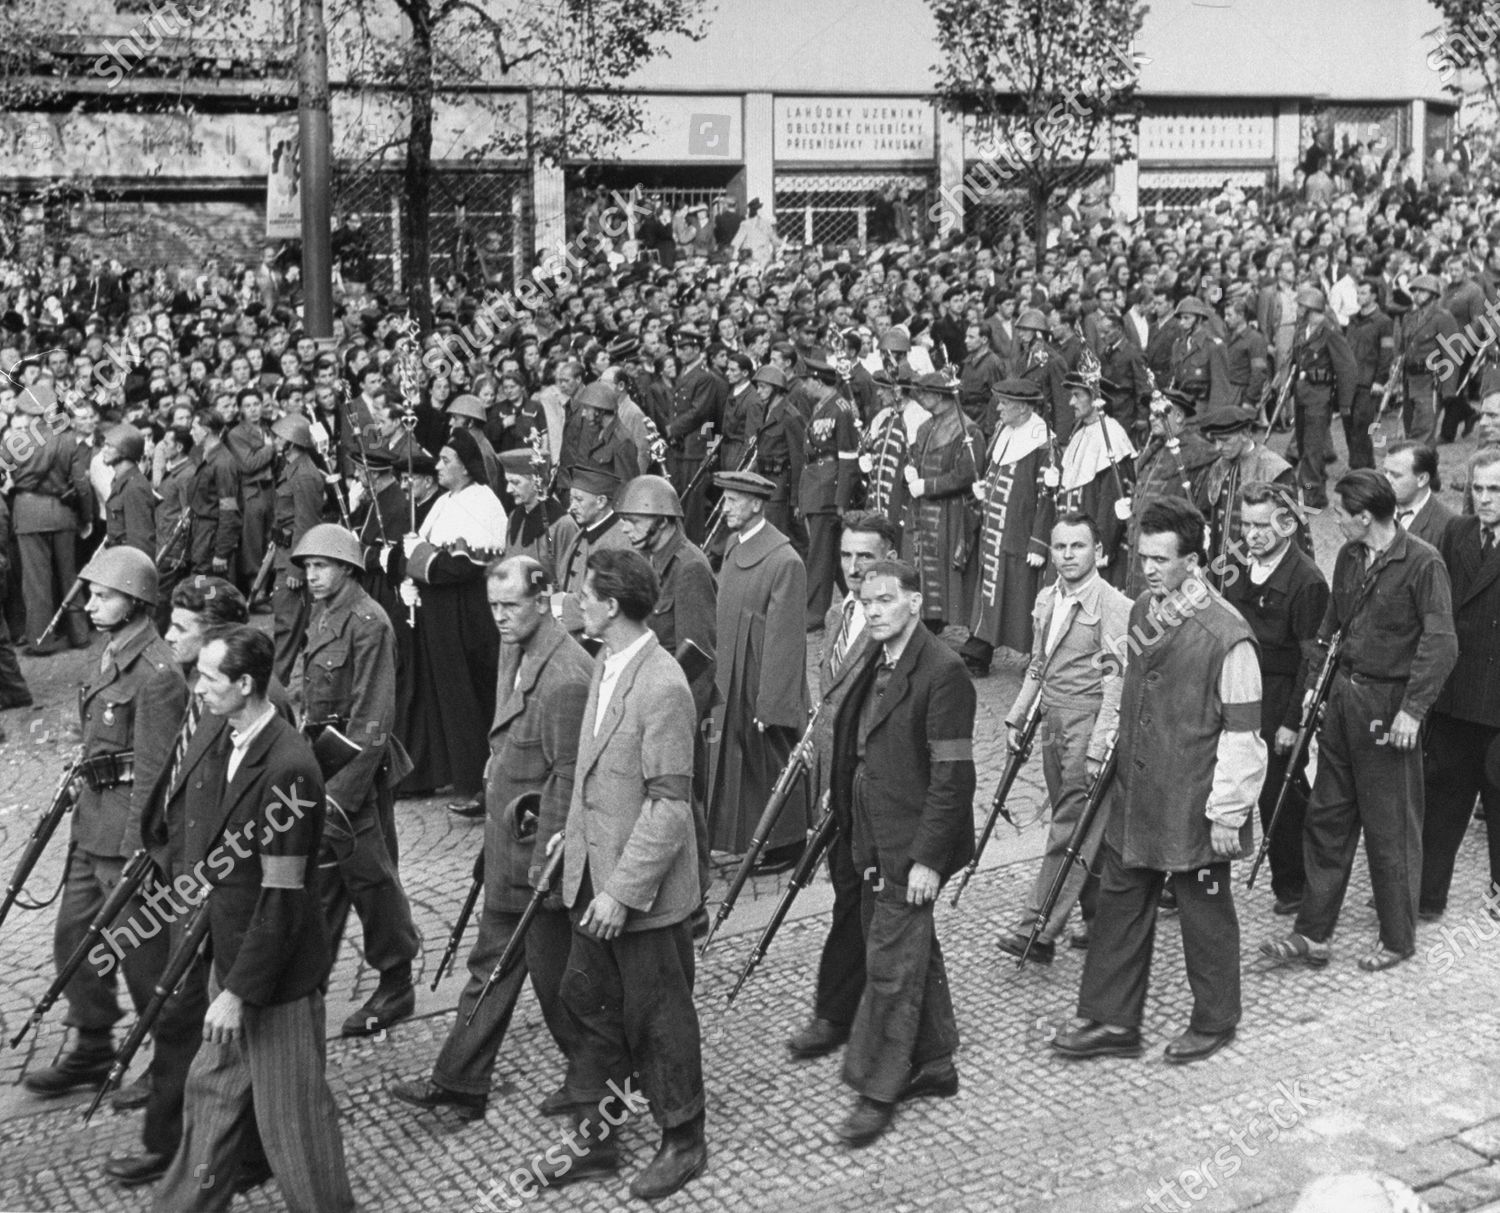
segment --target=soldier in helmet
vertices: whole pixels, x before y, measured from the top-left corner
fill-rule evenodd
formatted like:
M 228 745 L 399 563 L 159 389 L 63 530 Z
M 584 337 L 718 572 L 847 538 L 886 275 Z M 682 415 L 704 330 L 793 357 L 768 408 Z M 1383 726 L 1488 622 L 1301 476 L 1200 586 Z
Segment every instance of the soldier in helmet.
M 1430 445 L 1436 445 L 1438 404 L 1456 393 L 1462 363 L 1445 355 L 1449 341 L 1460 332 L 1456 319 L 1440 302 L 1441 287 L 1436 276 L 1425 274 L 1412 279 L 1409 291 L 1414 306 L 1402 323 L 1402 359 L 1406 372 L 1406 397 L 1402 412 L 1403 425 L 1407 438 Z
M 133 425 L 117 424 L 104 431 L 103 461 L 113 469 L 110 494 L 106 506 L 106 542 L 112 546 L 130 546 L 154 558 L 156 553 L 155 498 L 148 480 L 138 467 L 145 450 L 144 436 Z
M 1291 371 L 1294 377 L 1295 441 L 1298 452 L 1297 482 L 1307 507 L 1321 509 L 1327 505 L 1325 454 L 1331 453 L 1331 412 L 1351 410 L 1359 371 L 1348 342 L 1336 325 L 1327 322 L 1323 292 L 1306 286 L 1297 292 L 1298 328 L 1293 347 Z
M 363 923 L 365 961 L 380 975 L 376 991 L 342 1024 L 344 1036 L 369 1035 L 411 1015 L 415 1004 L 410 966 L 420 947 L 407 898 L 399 878 L 393 790 L 411 766 L 393 731 L 396 707 L 395 639 L 388 617 L 359 585 L 365 561 L 356 535 L 341 526 L 325 523 L 310 528 L 294 549 L 291 559 L 304 573 L 314 608 L 308 626 L 301 696 L 304 727 L 315 738 L 323 728 L 333 726 L 363 748 L 352 761 L 327 780 L 331 847 L 337 866 L 322 883 L 323 905 L 336 952 L 351 903 Z
M 311 603 L 300 570 L 292 562 L 291 555 L 306 534 L 322 521 L 325 482 L 313 458 L 314 443 L 308 421 L 298 414 L 288 414 L 272 426 L 273 442 L 281 460 L 275 491 L 275 524 L 272 539 L 276 546 L 276 583 L 272 598 L 276 655 L 275 672 L 280 681 L 289 684 L 295 660 L 303 645 Z
M 562 466 L 567 469 L 578 463 L 609 469 L 622 484 L 634 477 L 641 471 L 637 446 L 622 430 L 618 420 L 619 392 L 614 385 L 600 381 L 584 385 L 570 403 L 564 430 Z
M 484 431 L 487 415 L 486 407 L 479 397 L 469 394 L 457 396 L 446 409 L 452 431 L 467 430 L 474 439 L 483 464 L 484 480 L 497 497 L 503 497 L 506 487 L 503 473 L 500 467 L 497 454 Z
M 86 608 L 92 625 L 108 637 L 99 666 L 80 694 L 81 760 L 65 881 L 54 932 L 54 954 L 59 964 L 73 952 L 105 899 L 120 881 L 127 859 L 142 848 L 143 806 L 169 759 L 186 708 L 187 690 L 181 670 L 151 621 L 159 587 L 153 559 L 131 546 L 105 548 L 96 554 L 80 575 L 90 590 Z M 116 971 L 122 969 L 137 1012 L 145 1008 L 166 958 L 167 932 L 158 929 L 149 939 L 144 933 L 101 966 L 86 961 L 64 990 L 73 1040 L 55 1065 L 28 1073 L 23 1085 L 34 1094 L 51 1097 L 104 1080 L 113 1060 L 111 1029 L 122 1013 L 116 998 Z M 164 1124 L 144 1141 L 148 1153 L 170 1157 L 177 1144 L 178 1124 Z M 134 896 L 117 921 L 145 923 L 145 898 Z M 169 1063 L 166 1049 L 151 1066 Z
M 804 456 L 805 421 L 791 405 L 788 395 L 791 380 L 781 368 L 769 364 L 758 369 L 752 377 L 752 384 L 762 400 L 763 418 L 754 471 L 771 481 L 775 487 L 766 505 L 765 516 L 776 529 L 789 537 L 793 534 L 792 511 Z
M 1234 403 L 1237 394 L 1231 381 L 1224 342 L 1212 332 L 1211 325 L 1215 318 L 1213 311 L 1202 299 L 1194 296 L 1183 299 L 1177 306 L 1174 317 L 1181 331 L 1171 351 L 1171 386 L 1194 399 L 1199 410 Z
M 1050 327 L 1046 315 L 1038 308 L 1026 308 L 1015 321 L 1017 377 L 1031 380 L 1042 389 L 1044 402 L 1040 411 L 1042 417 L 1061 445 L 1066 443 L 1072 431 L 1072 415 L 1064 382 L 1066 371 L 1062 356 L 1049 342 Z

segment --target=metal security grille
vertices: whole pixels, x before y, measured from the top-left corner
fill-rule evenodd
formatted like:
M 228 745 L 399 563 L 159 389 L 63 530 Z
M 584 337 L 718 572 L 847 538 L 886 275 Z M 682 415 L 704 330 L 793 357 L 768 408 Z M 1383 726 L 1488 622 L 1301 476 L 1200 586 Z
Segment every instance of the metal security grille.
M 1359 143 L 1369 146 L 1374 139 L 1383 140 L 1384 148 L 1404 152 L 1410 147 L 1410 115 L 1408 107 L 1385 104 L 1340 104 L 1303 108 L 1300 119 L 1301 149 L 1305 152 L 1314 142 L 1338 155 L 1348 145 Z
M 485 276 L 493 283 L 510 283 L 522 269 L 529 242 L 528 178 L 525 173 L 487 169 L 438 169 L 434 171 L 431 190 L 429 234 L 431 273 L 440 284 L 457 272 L 472 284 Z M 374 270 L 371 285 L 375 289 L 401 289 L 406 276 L 400 249 L 401 216 L 404 203 L 399 173 L 341 165 L 334 175 L 335 212 L 345 219 L 355 214 L 361 215 Z
M 1029 233 L 1033 230 L 1035 213 L 1028 190 L 1012 177 L 1000 182 L 982 164 L 971 164 L 966 171 L 963 192 L 966 234 L 976 235 L 986 244 L 990 244 L 1008 231 Z M 1085 164 L 1065 169 L 1051 198 L 1053 207 L 1060 207 L 1069 193 L 1076 189 L 1108 190 L 1113 178 L 1111 167 L 1100 164 Z
M 1273 183 L 1273 168 L 1256 169 L 1141 170 L 1139 178 L 1139 204 L 1142 211 L 1160 210 L 1170 213 L 1194 210 L 1223 197 L 1231 202 L 1254 201 L 1263 205 L 1268 201 Z
M 935 197 L 931 176 L 923 174 L 777 175 L 775 182 L 776 233 L 784 239 L 805 245 L 837 244 L 863 246 L 896 241 L 924 241 L 930 229 L 928 214 Z

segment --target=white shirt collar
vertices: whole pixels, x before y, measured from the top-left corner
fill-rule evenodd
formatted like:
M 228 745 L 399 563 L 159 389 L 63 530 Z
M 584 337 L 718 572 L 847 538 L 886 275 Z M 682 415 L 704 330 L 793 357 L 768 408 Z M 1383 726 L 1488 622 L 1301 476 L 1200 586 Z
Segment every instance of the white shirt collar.
M 756 523 L 746 530 L 742 530 L 739 534 L 739 541 L 743 543 L 747 542 L 755 536 L 766 523 L 766 520 L 763 515 Z
M 237 750 L 244 751 L 260 732 L 267 726 L 271 719 L 276 714 L 274 706 L 268 702 L 261 714 L 241 731 L 230 729 L 230 737 L 233 748 Z
M 649 629 L 633 642 L 617 653 L 611 653 L 605 657 L 604 666 L 604 678 L 617 677 L 619 673 L 629 662 L 645 645 L 652 634 Z
M 1413 501 L 1398 511 L 1402 515 L 1414 518 L 1417 513 L 1421 512 L 1432 496 L 1432 492 L 1429 488 L 1421 491 Z

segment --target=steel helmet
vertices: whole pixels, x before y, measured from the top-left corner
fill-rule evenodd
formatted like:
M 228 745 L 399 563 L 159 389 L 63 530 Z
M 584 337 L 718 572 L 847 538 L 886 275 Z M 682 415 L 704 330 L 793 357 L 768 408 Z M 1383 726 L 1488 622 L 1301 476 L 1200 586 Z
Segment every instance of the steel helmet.
M 764 383 L 777 390 L 786 391 L 789 385 L 789 381 L 786 374 L 781 368 L 768 364 L 759 368 L 752 377 L 752 383 Z
M 158 604 L 158 573 L 152 558 L 136 548 L 120 544 L 97 551 L 79 575 L 80 579 L 92 585 L 118 591 L 153 608 Z
M 579 407 L 609 412 L 616 412 L 618 405 L 618 390 L 612 385 L 603 381 L 597 381 L 584 386 L 573 399 L 573 403 Z
M 1175 316 L 1192 316 L 1204 319 L 1212 318 L 1213 312 L 1204 301 L 1195 296 L 1190 296 L 1181 300 L 1175 310 Z
M 457 397 L 449 404 L 446 410 L 449 415 L 459 416 L 480 422 L 486 421 L 486 412 L 484 404 L 477 395 L 465 394 Z
M 909 334 L 900 328 L 891 328 L 880 338 L 880 348 L 885 351 L 893 353 L 905 353 L 911 349 L 911 340 Z
M 1320 289 L 1312 287 L 1303 287 L 1296 292 L 1295 301 L 1298 306 L 1307 308 L 1312 311 L 1323 312 L 1326 307 L 1326 301 L 1323 293 Z
M 1030 330 L 1045 333 L 1050 332 L 1050 326 L 1046 316 L 1039 309 L 1029 308 L 1021 312 L 1014 323 L 1014 327 L 1018 330 Z
M 310 450 L 315 446 L 307 418 L 300 414 L 290 413 L 275 422 L 272 427 L 272 434 L 296 446 Z
M 301 561 L 311 557 L 319 557 L 340 562 L 351 566 L 358 571 L 364 568 L 362 549 L 358 539 L 352 531 L 333 523 L 324 523 L 310 528 L 293 551 L 291 559 L 301 567 Z
M 622 488 L 614 507 L 619 514 L 683 518 L 684 512 L 677 492 L 666 478 L 649 474 L 635 477 Z
M 1435 296 L 1442 294 L 1439 280 L 1433 275 L 1425 274 L 1418 276 L 1411 280 L 1408 290 L 1413 291 L 1425 291 Z
M 144 457 L 145 443 L 143 434 L 134 426 L 122 423 L 111 426 L 104 430 L 103 437 L 105 443 L 114 447 L 121 458 L 137 463 Z

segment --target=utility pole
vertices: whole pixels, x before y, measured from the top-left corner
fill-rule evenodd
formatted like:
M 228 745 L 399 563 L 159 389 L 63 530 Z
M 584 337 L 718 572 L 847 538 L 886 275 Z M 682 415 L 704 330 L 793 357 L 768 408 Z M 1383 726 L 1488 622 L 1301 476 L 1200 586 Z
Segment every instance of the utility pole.
M 301 175 L 302 269 L 304 288 L 304 331 L 324 349 L 332 346 L 332 276 L 330 216 L 331 180 L 331 125 L 327 54 L 327 37 L 322 0 L 301 0 L 298 31 L 299 129 Z

